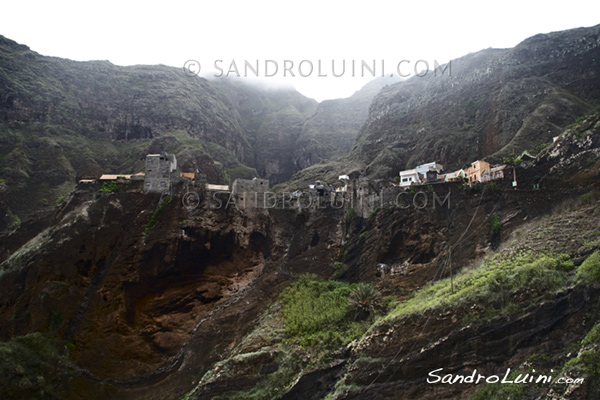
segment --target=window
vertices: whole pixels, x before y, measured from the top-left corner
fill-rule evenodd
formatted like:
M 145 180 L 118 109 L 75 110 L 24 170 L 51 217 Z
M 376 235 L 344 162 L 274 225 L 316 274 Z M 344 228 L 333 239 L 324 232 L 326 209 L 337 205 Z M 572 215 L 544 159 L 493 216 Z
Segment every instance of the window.
M 161 187 L 165 187 L 166 186 L 166 182 L 165 181 L 161 181 L 160 183 Z

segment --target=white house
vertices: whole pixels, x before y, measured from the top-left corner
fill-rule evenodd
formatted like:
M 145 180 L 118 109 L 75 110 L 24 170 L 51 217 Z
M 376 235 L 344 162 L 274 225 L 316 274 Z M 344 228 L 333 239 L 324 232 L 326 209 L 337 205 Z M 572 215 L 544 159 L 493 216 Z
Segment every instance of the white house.
M 418 185 L 422 183 L 421 181 L 419 172 L 415 169 L 410 170 L 400 171 L 400 187 L 407 187 L 412 185 L 413 184 Z
M 341 187 L 337 187 L 335 191 L 338 192 L 347 192 L 348 188 L 348 183 L 350 179 L 348 175 L 340 175 L 338 178 L 338 180 L 343 182 L 345 186 Z
M 448 182 L 459 181 L 463 180 L 466 176 L 466 174 L 464 170 L 463 169 L 459 169 L 459 170 L 449 173 L 445 175 L 445 181 Z
M 443 168 L 444 167 L 440 164 L 436 162 L 429 162 L 431 163 L 421 164 L 423 165 L 418 165 L 415 169 L 418 173 L 422 175 L 426 175 L 427 171 L 434 170 L 438 172 L 438 174 L 442 172 Z

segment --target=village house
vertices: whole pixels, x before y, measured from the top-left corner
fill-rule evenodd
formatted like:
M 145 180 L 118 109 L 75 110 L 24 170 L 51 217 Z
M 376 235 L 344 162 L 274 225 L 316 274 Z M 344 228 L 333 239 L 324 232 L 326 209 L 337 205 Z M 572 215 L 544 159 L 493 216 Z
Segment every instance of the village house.
M 340 175 L 337 179 L 343 183 L 343 186 L 339 187 L 336 187 L 335 191 L 339 193 L 341 192 L 344 193 L 348 191 L 348 182 L 350 181 L 350 177 L 347 175 Z
M 160 154 L 148 154 L 146 157 L 144 184 L 144 190 L 147 192 L 156 192 L 161 193 L 170 192 L 172 183 L 179 180 L 179 175 L 177 172 L 177 161 L 175 155 L 164 152 Z
M 470 186 L 471 184 L 483 182 L 482 175 L 489 174 L 490 167 L 489 163 L 482 160 L 478 160 L 474 162 L 470 166 L 466 171 L 466 175 Z
M 411 169 L 411 170 L 400 171 L 400 187 L 408 187 L 414 184 L 417 185 L 423 184 L 421 179 L 422 175 L 415 169 Z
M 309 193 L 315 195 L 319 196 L 323 196 L 330 193 L 333 190 L 326 184 L 319 180 L 317 180 L 314 184 L 310 184 L 309 187 Z
M 229 186 L 228 185 L 224 185 L 212 184 L 207 183 L 206 186 L 205 185 L 207 191 L 222 192 L 230 192 Z
M 432 171 L 436 171 L 439 175 L 443 170 L 443 166 L 440 164 L 436 162 L 429 162 L 431 163 L 422 164 L 415 167 L 415 170 L 420 174 L 424 176 L 426 176 L 427 172 Z
M 439 179 L 439 173 L 438 171 L 434 169 L 430 169 L 430 170 L 426 172 L 424 182 L 427 183 L 437 182 Z
M 132 175 L 130 174 L 102 174 L 98 180 L 101 181 L 110 181 L 120 179 L 124 180 L 128 180 L 130 179 Z
M 256 177 L 251 180 L 245 179 L 236 179 L 233 183 L 231 189 L 231 197 L 235 199 L 236 205 L 241 208 L 263 208 L 267 201 L 266 193 L 269 191 L 269 180 L 257 178 Z
M 503 179 L 504 177 L 504 170 L 506 167 L 506 165 L 495 165 L 488 170 L 483 173 L 482 176 L 482 181 L 480 182 L 486 182 L 499 179 Z
M 466 174 L 464 170 L 463 169 L 459 169 L 459 170 L 449 173 L 445 175 L 443 180 L 446 182 L 461 182 L 465 180 Z
M 534 163 L 536 157 L 535 157 L 525 150 L 521 154 L 518 158 L 521 160 L 520 166 L 523 168 L 526 168 L 533 164 L 533 161 Z

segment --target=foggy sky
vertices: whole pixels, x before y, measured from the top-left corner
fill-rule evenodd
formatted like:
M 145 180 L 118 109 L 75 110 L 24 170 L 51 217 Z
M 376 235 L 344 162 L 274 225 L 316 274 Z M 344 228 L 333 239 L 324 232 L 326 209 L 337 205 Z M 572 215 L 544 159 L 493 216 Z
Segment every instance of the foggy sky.
M 220 65 L 223 71 L 229 71 L 232 59 L 237 66 L 246 62 L 264 64 L 266 60 L 275 61 L 281 69 L 285 60 L 292 62 L 296 68 L 302 63 L 304 76 L 278 75 L 266 78 L 264 69 L 258 73 L 272 85 L 279 84 L 292 85 L 304 95 L 319 100 L 349 96 L 374 76 L 345 73 L 341 76 L 332 76 L 331 64 L 336 62 L 339 75 L 342 62 L 383 62 L 386 66 L 386 74 L 395 73 L 398 62 L 405 59 L 413 65 L 418 61 L 446 63 L 451 59 L 490 47 L 499 48 L 512 47 L 534 34 L 600 24 L 600 2 L 573 0 L 568 2 L 516 1 L 493 2 L 460 1 L 394 2 L 373 0 L 355 6 L 343 1 L 235 1 L 221 2 L 185 1 L 156 4 L 152 2 L 108 0 L 94 3 L 58 0 L 52 1 L 11 2 L 2 6 L 4 16 L 0 34 L 26 45 L 41 54 L 83 61 L 92 60 L 108 60 L 117 65 L 163 64 L 182 68 L 187 59 L 201 62 L 203 75 L 215 73 L 215 60 L 223 60 Z M 321 74 L 307 72 L 312 63 L 314 69 L 320 60 Z

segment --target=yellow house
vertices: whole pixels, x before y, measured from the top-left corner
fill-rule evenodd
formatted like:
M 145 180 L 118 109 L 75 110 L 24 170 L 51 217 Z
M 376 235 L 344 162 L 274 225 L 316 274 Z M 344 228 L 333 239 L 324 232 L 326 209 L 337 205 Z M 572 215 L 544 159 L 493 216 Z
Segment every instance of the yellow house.
M 486 162 L 481 160 L 476 160 L 478 161 L 473 162 L 470 167 L 466 170 L 466 174 L 470 185 L 477 182 L 483 182 L 482 175 L 489 174 L 490 168 L 490 164 Z

